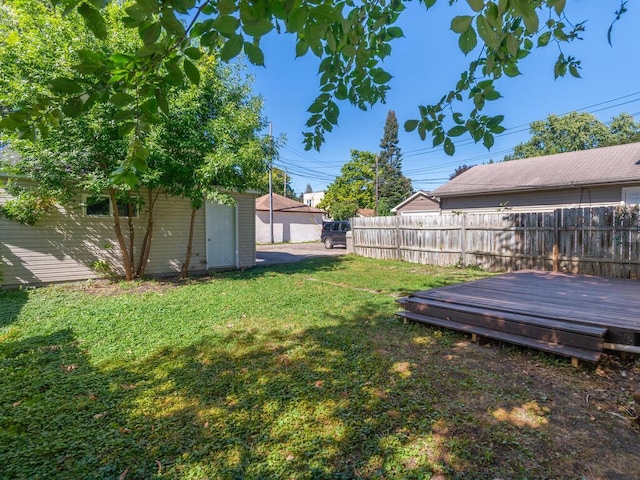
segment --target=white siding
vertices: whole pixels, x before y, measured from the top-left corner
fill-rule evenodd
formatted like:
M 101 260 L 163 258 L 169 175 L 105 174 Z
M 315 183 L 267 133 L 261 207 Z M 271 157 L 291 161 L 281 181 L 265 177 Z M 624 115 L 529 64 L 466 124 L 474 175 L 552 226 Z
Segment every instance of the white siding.
M 117 275 L 123 275 L 120 251 L 114 231 L 113 217 L 85 217 L 81 204 L 81 197 L 79 194 L 69 206 L 61 207 L 34 226 L 28 226 L 0 217 L 0 259 L 4 286 L 12 286 L 91 279 L 98 277 L 89 265 L 96 260 L 106 260 Z M 190 220 L 190 205 L 188 201 L 160 195 L 155 206 L 155 220 L 150 258 L 146 270 L 146 274 L 167 274 L 179 272 L 184 260 Z M 193 250 L 190 267 L 190 271 L 205 270 L 202 261 L 205 257 L 204 214 L 198 211 L 194 233 Z M 147 218 L 147 208 L 143 207 L 135 221 L 135 254 L 137 259 L 146 228 Z M 128 218 L 121 218 L 123 233 L 128 242 Z M 0 189 L 0 203 L 10 198 Z
M 244 268 L 255 266 L 256 251 L 255 206 L 255 196 L 252 194 L 238 194 L 234 195 L 237 201 L 237 217 L 238 239 L 238 261 L 239 267 Z
M 321 234 L 323 213 L 310 213 L 280 212 L 276 211 L 273 215 L 274 225 L 273 224 L 274 240 L 275 243 L 289 242 L 294 243 L 298 242 L 319 241 Z M 258 211 L 255 216 L 256 236 L 257 243 L 270 243 L 271 239 L 271 233 L 269 221 L 269 212 L 265 211 Z

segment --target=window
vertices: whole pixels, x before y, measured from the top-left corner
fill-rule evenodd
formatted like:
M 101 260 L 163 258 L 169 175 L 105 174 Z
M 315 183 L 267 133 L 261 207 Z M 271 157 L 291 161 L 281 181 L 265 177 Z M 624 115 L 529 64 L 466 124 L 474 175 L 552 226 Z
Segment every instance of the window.
M 640 204 L 640 187 L 631 187 L 629 188 L 622 188 L 622 199 L 627 205 L 632 204 Z
M 111 216 L 111 208 L 110 201 L 109 197 L 105 196 L 85 196 L 84 201 L 85 215 L 90 216 Z
M 131 217 L 135 219 L 138 215 L 138 208 L 136 204 L 132 202 L 131 203 L 125 204 L 119 204 L 118 206 L 118 210 L 119 216 L 124 217 L 129 217 L 129 212 L 133 213 L 132 214 Z
M 88 216 L 96 216 L 101 217 L 113 215 L 113 208 L 109 197 L 105 195 L 98 195 L 92 196 L 86 195 L 83 197 L 84 213 Z M 131 206 L 132 217 L 134 218 L 138 217 L 138 208 L 135 202 L 127 204 L 118 204 L 118 211 L 120 217 L 128 217 L 130 209 L 128 208 Z

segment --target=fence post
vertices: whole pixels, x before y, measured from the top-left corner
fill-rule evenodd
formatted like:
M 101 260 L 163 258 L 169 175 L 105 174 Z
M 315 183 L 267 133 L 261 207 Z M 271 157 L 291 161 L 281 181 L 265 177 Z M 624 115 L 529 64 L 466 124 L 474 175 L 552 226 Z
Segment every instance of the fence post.
M 552 258 L 552 268 L 553 272 L 559 272 L 559 230 L 560 210 L 555 208 L 553 220 L 554 224 L 554 230 Z
M 396 228 L 396 255 L 398 260 L 402 260 L 401 243 L 400 219 L 400 216 L 396 216 L 395 218 Z
M 466 213 L 462 213 L 461 234 L 461 267 L 465 269 L 467 265 L 466 258 Z

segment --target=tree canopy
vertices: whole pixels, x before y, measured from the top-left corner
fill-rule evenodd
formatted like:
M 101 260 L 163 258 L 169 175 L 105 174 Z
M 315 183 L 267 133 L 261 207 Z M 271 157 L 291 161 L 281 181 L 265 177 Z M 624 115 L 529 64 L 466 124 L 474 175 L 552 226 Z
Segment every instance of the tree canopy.
M 384 128 L 384 133 L 380 145 L 381 149 L 379 157 L 378 168 L 378 214 L 382 210 L 386 210 L 400 203 L 410 196 L 412 192 L 411 180 L 403 175 L 402 170 L 402 158 L 398 135 L 398 122 L 394 111 L 390 110 L 387 115 Z M 380 209 L 380 199 L 388 207 L 385 209 Z
M 375 206 L 375 167 L 376 161 L 375 154 L 370 152 L 351 150 L 351 160 L 345 163 L 341 169 L 341 174 L 328 186 L 324 198 L 317 207 L 327 210 L 333 218 L 333 214 L 334 205 L 341 204 L 346 204 L 355 205 L 355 210 L 362 208 L 373 209 Z
M 334 2 L 329 0 L 309 2 L 226 0 L 136 0 L 126 3 L 126 14 L 120 21 L 139 36 L 141 43 L 133 53 L 125 50 L 110 54 L 90 45 L 76 50 L 69 42 L 69 56 L 76 60 L 68 71 L 42 72 L 48 79 L 47 88 L 18 105 L 4 106 L 0 128 L 17 131 L 24 137 L 35 138 L 37 132 L 44 134 L 64 116 L 77 116 L 89 111 L 95 103 L 111 103 L 118 111 L 118 127 L 132 131 L 126 158 L 120 170 L 120 179 L 134 184 L 147 167 L 148 152 L 143 141 L 151 125 L 170 111 L 169 90 L 186 79 L 196 85 L 202 74 L 195 61 L 206 52 L 219 52 L 221 60 L 229 61 L 242 53 L 255 65 L 264 65 L 264 55 L 260 46 L 261 37 L 276 32 L 296 36 L 296 56 L 314 54 L 319 60 L 319 94 L 310 106 L 305 141 L 307 148 L 319 148 L 325 137 L 338 123 L 340 101 L 346 101 L 362 109 L 385 100 L 392 75 L 383 68 L 383 60 L 392 53 L 392 41 L 404 35 L 397 23 L 407 0 L 380 1 L 374 0 Z M 446 154 L 454 154 L 453 139 L 466 133 L 489 148 L 494 144 L 494 135 L 504 131 L 502 115 L 489 116 L 483 113 L 486 104 L 502 97 L 496 87 L 497 79 L 519 75 L 519 63 L 536 49 L 552 45 L 560 49 L 553 69 L 556 77 L 568 74 L 579 77 L 580 61 L 562 50 L 564 45 L 582 37 L 586 23 L 571 21 L 565 15 L 566 0 L 467 0 L 468 13 L 451 18 L 451 29 L 459 35 L 459 48 L 465 55 L 473 54 L 473 59 L 454 87 L 435 103 L 419 105 L 417 118 L 405 122 L 405 130 L 417 132 L 423 140 L 429 133 L 435 145 L 443 145 Z M 41 3 L 65 13 L 77 12 L 97 39 L 104 39 L 109 33 L 104 7 L 115 0 L 49 0 Z M 421 0 L 427 11 L 437 0 Z M 626 2 L 622 2 L 615 19 L 626 11 Z M 2 7 L 5 16 L 10 9 L 5 2 Z
M 573 112 L 563 116 L 549 115 L 546 120 L 533 122 L 530 126 L 531 139 L 515 146 L 512 154 L 506 156 L 504 160 L 509 160 L 574 151 L 640 141 L 640 123 L 634 121 L 633 116 L 623 113 L 613 118 L 608 125 L 600 121 L 593 114 L 578 112 Z
M 125 275 L 127 280 L 143 274 L 151 243 L 154 219 L 153 206 L 159 193 L 164 192 L 190 200 L 194 211 L 208 198 L 224 202 L 231 202 L 228 190 L 244 190 L 255 185 L 266 167 L 264 142 L 258 134 L 265 124 L 261 113 L 262 103 L 233 67 L 221 65 L 214 55 L 206 53 L 192 62 L 202 70 L 198 83 L 180 83 L 166 90 L 166 99 L 174 106 L 167 115 L 158 116 L 144 130 L 144 137 L 138 138 L 133 132 L 137 127 L 136 110 L 124 110 L 119 107 L 130 103 L 130 96 L 112 97 L 110 102 L 94 101 L 82 116 L 62 115 L 46 135 L 28 139 L 10 138 L 11 148 L 20 153 L 20 160 L 8 166 L 16 175 L 33 180 L 36 187 L 28 192 L 19 191 L 15 204 L 9 204 L 15 214 L 21 214 L 16 206 L 21 200 L 26 206 L 50 207 L 54 201 L 66 204 L 79 190 L 94 195 L 108 194 L 113 213 L 115 233 L 120 247 Z M 134 31 L 125 27 L 121 20 L 127 15 L 120 5 L 113 3 L 107 9 L 104 39 L 98 40 L 85 27 L 81 16 L 71 12 L 66 15 L 48 9 L 38 0 L 16 0 L 10 7 L 0 10 L 0 32 L 7 34 L 7 42 L 0 45 L 0 72 L 2 84 L 11 87 L 0 92 L 0 105 L 15 106 L 47 89 L 49 78 L 41 72 L 73 70 L 77 58 L 69 49 L 69 41 L 74 40 L 76 48 L 91 47 L 107 56 L 120 55 L 114 51 L 134 53 L 144 43 Z M 146 207 L 147 225 L 137 265 L 134 255 L 134 225 L 131 212 L 121 212 L 119 207 L 135 204 Z M 132 151 L 144 154 L 144 168 L 139 169 L 135 184 L 120 182 L 118 176 L 127 175 L 122 164 Z M 128 244 L 122 229 L 120 216 L 128 222 Z M 16 61 L 16 52 L 28 52 L 22 61 Z M 153 115 L 150 108 L 141 106 L 142 115 Z M 34 198 L 44 199 L 38 206 L 34 202 Z

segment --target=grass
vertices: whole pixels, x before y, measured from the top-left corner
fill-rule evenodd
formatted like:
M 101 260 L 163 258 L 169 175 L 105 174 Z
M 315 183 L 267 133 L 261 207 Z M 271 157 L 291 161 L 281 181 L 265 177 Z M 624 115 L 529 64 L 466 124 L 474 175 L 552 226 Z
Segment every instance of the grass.
M 183 283 L 152 281 L 111 284 L 89 284 L 0 292 L 0 478 L 118 478 L 122 479 L 345 478 L 607 478 L 607 471 L 634 478 L 640 473 L 638 431 L 619 420 L 633 409 L 621 389 L 631 389 L 639 369 L 636 364 L 580 371 L 546 356 L 512 348 L 476 347 L 461 335 L 396 320 L 394 297 L 410 292 L 478 278 L 487 274 L 472 270 L 446 269 L 345 256 L 223 274 Z M 623 386 L 617 380 L 610 396 L 594 389 L 607 385 L 622 367 L 625 373 Z M 595 434 L 600 439 L 594 447 L 585 446 Z M 610 408 L 618 412 L 618 417 L 606 414 Z

